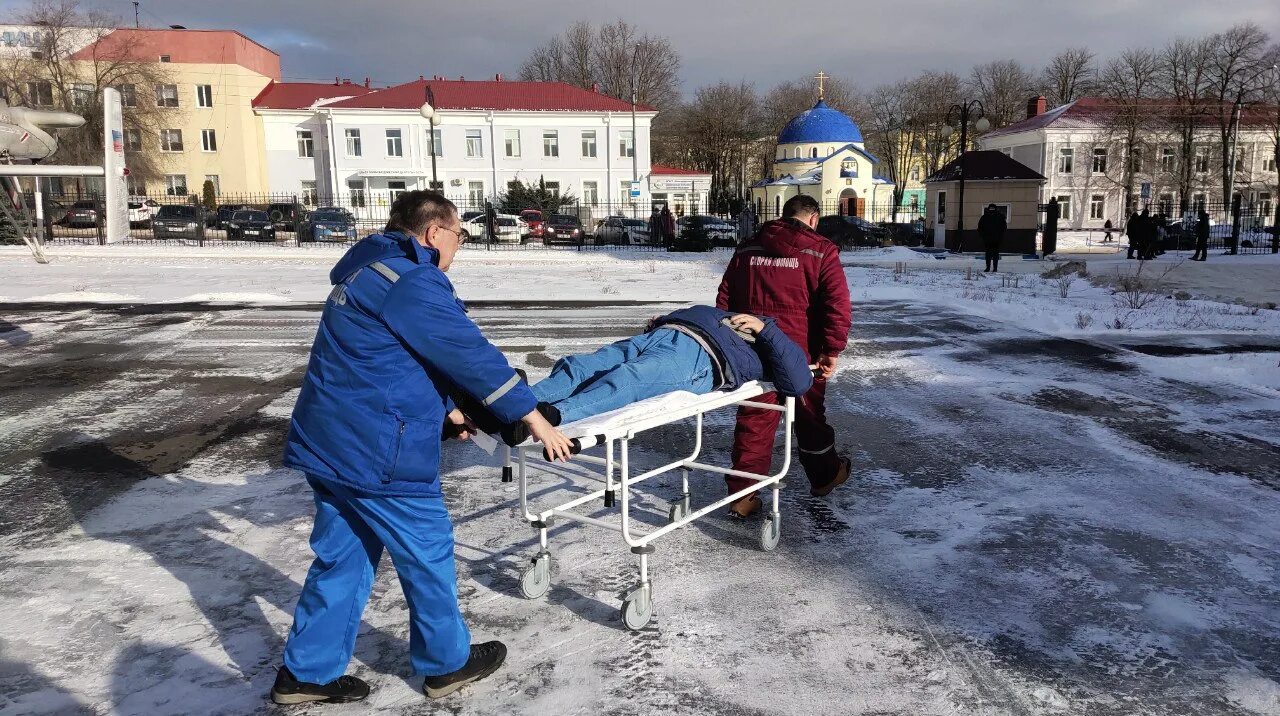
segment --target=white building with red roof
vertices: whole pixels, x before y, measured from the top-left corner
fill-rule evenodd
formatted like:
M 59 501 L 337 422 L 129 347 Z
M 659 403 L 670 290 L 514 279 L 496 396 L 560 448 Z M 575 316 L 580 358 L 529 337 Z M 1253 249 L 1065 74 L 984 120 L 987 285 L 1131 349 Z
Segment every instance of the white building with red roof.
M 640 181 L 642 195 L 634 200 L 639 212 L 647 214 L 649 198 L 650 127 L 657 110 L 644 106 L 636 107 L 633 137 L 631 103 L 563 83 L 508 81 L 499 76 L 487 81 L 424 79 L 381 89 L 340 81 L 333 84 L 272 83 L 253 102 L 262 123 L 268 179 L 272 193 L 296 194 L 309 203 L 340 203 L 373 207 L 387 205 L 402 191 L 429 188 L 433 183 L 464 208 L 478 207 L 506 189 L 510 181 L 545 182 L 548 187 L 573 196 L 602 216 L 629 201 L 632 176 Z M 420 108 L 428 101 L 434 109 L 435 137 Z

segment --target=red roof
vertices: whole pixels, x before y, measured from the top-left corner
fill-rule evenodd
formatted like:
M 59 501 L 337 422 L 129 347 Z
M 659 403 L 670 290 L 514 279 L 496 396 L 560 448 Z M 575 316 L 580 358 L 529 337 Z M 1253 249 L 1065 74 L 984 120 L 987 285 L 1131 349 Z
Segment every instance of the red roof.
M 97 41 L 75 52 L 70 59 L 91 61 L 97 58 L 105 58 L 111 61 L 126 59 L 137 62 L 158 62 L 161 55 L 168 55 L 172 63 L 213 64 L 236 64 L 275 80 L 280 78 L 280 59 L 278 53 L 233 30 L 147 29 L 122 28 L 113 30 Z
M 341 109 L 376 108 L 401 109 L 418 109 L 426 101 L 428 88 L 432 91 L 435 108 L 446 110 L 580 111 L 631 111 L 630 103 L 561 82 L 434 80 L 419 80 L 371 92 L 365 95 L 333 103 L 329 107 Z M 637 111 L 654 112 L 653 108 L 637 104 Z
M 653 164 L 651 167 L 651 174 L 658 175 L 702 175 L 709 176 L 708 172 L 699 171 L 667 166 L 663 165 Z
M 303 109 L 312 107 L 318 102 L 328 99 L 357 97 L 374 91 L 361 85 L 348 82 L 337 84 L 333 83 L 271 82 L 252 101 L 252 107 L 262 109 Z
M 1083 97 L 1035 116 L 987 133 L 982 137 L 993 137 L 1047 128 L 1064 129 L 1078 128 L 1087 129 L 1107 125 L 1117 114 L 1135 105 L 1133 101 L 1091 96 Z M 1136 102 L 1136 106 L 1141 107 L 1144 119 L 1171 122 L 1186 114 L 1190 109 L 1171 99 L 1143 99 Z M 1252 126 L 1265 124 L 1268 116 L 1275 117 L 1275 106 L 1251 105 L 1241 110 L 1241 125 Z M 1216 126 L 1219 119 L 1216 105 L 1210 101 L 1202 101 L 1195 109 L 1198 120 L 1206 126 Z M 1229 104 L 1221 107 L 1221 117 L 1229 117 L 1235 109 Z

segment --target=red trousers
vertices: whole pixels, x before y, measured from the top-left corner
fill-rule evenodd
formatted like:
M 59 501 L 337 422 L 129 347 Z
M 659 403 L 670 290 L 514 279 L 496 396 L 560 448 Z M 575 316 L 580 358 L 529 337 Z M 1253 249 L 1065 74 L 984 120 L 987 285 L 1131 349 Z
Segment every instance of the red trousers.
M 819 377 L 806 394 L 796 399 L 794 428 L 801 463 L 811 484 L 815 486 L 824 486 L 834 479 L 841 465 L 835 446 L 835 432 L 825 419 L 825 394 L 827 382 Z M 771 474 L 772 457 L 777 427 L 783 413 L 761 408 L 740 407 L 738 412 L 732 456 L 734 469 L 762 475 Z M 725 476 L 730 494 L 750 486 L 756 481 L 734 476 Z M 755 398 L 754 402 L 778 404 L 778 393 L 768 393 Z

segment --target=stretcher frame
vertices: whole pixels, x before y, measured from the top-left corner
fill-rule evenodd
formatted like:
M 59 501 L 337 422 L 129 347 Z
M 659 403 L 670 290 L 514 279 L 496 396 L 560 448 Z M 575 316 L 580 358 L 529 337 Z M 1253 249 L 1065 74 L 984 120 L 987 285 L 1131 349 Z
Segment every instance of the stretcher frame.
M 588 471 L 604 478 L 604 487 L 537 513 L 530 510 L 528 482 L 531 455 L 534 462 L 543 462 L 542 445 L 503 446 L 502 482 L 512 482 L 513 472 L 518 479 L 520 507 L 523 516 L 538 533 L 540 549 L 520 576 L 521 593 L 532 600 L 544 596 L 550 588 L 551 564 L 548 531 L 557 519 L 595 526 L 621 533 L 623 544 L 638 557 L 639 582 L 624 598 L 621 609 L 624 623 L 631 630 L 641 630 L 652 618 L 653 588 L 649 575 L 649 557 L 655 552 L 654 541 L 738 500 L 766 489 L 772 489 L 772 509 L 765 511 L 758 542 L 762 550 L 773 551 L 780 538 L 779 492 L 790 466 L 795 398 L 780 396 L 782 403 L 764 403 L 752 399 L 775 390 L 768 384 L 752 382 L 731 392 L 711 393 L 695 403 L 624 424 L 600 434 L 579 436 L 583 449 L 603 447 L 604 456 L 578 454 L 574 460 L 603 468 L 603 472 Z M 779 470 L 769 476 L 697 462 L 702 450 L 703 415 L 714 410 L 744 406 L 781 412 L 784 435 L 783 462 Z M 630 461 L 630 443 L 636 436 L 648 430 L 691 418 L 695 420 L 695 443 L 690 455 L 632 477 Z M 630 512 L 632 486 L 676 469 L 681 473 L 682 496 L 668 510 L 668 524 L 644 533 L 633 531 Z M 716 475 L 735 476 L 752 480 L 756 483 L 690 513 L 689 475 L 695 470 Z M 574 509 L 601 499 L 606 508 L 617 506 L 620 519 L 616 522 L 575 512 Z M 574 437 L 572 424 L 561 428 L 566 437 Z M 620 504 L 617 500 L 616 491 L 621 490 Z

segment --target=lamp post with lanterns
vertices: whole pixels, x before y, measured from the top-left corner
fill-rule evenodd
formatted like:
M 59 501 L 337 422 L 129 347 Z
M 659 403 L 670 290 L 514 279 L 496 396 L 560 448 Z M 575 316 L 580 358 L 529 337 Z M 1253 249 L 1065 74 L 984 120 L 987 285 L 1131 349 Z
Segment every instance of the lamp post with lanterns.
M 435 132 L 435 120 L 437 112 L 433 105 L 434 96 L 429 84 L 426 88 L 426 100 L 420 109 L 420 114 L 429 121 L 429 140 L 428 144 L 431 158 L 432 174 L 432 182 L 431 189 L 435 190 L 439 183 L 437 175 L 437 150 Z
M 981 101 L 976 99 L 965 103 L 953 105 L 948 111 L 941 132 L 942 138 L 948 138 L 957 131 L 955 127 L 958 121 L 960 136 L 958 171 L 958 194 L 957 239 L 955 253 L 959 253 L 963 250 L 965 170 L 965 156 L 968 146 L 968 128 L 972 120 L 975 131 L 984 132 L 990 128 L 990 123 L 985 116 L 985 109 Z

